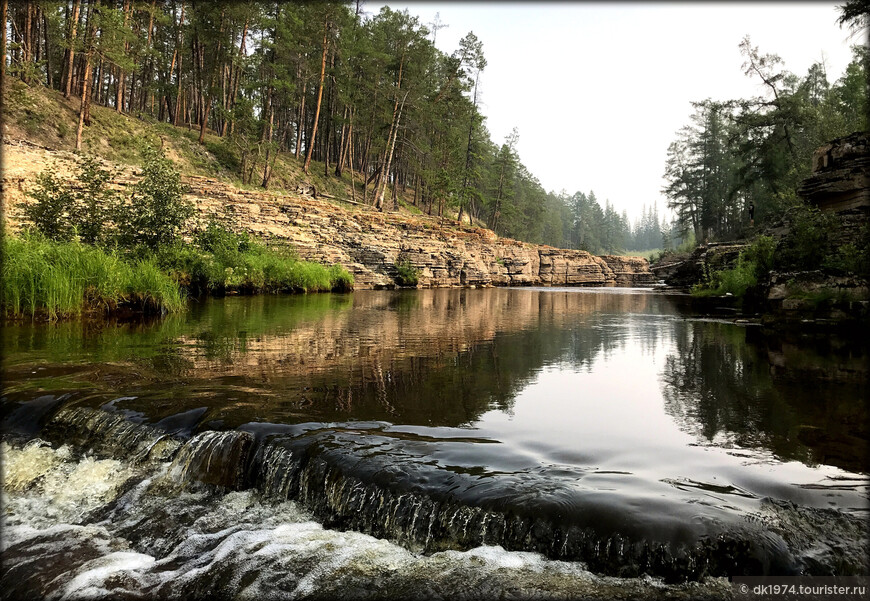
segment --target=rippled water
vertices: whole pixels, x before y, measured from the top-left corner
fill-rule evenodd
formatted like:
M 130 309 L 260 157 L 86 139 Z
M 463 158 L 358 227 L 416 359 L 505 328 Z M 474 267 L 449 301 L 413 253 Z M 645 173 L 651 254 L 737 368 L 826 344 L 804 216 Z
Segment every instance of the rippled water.
M 351 598 L 612 597 L 718 597 L 730 594 L 726 576 L 742 574 L 867 574 L 867 345 L 845 339 L 766 336 L 760 329 L 693 317 L 681 297 L 614 288 L 446 290 L 213 299 L 195 305 L 188 314 L 147 323 L 8 324 L 4 330 L 4 475 L 3 580 L 17 583 L 2 596 L 85 597 L 100 591 L 137 596 L 333 598 L 338 592 Z

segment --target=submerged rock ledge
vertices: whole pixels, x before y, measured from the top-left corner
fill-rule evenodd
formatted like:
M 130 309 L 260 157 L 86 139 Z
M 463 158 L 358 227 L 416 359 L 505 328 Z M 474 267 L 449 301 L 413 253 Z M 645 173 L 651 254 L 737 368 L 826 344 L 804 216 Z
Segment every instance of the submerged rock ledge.
M 345 266 L 354 276 L 356 289 L 394 288 L 398 274 L 397 263 L 409 263 L 419 271 L 418 287 L 557 286 L 652 286 L 657 280 L 646 259 L 639 257 L 607 256 L 599 257 L 582 250 L 561 249 L 501 238 L 489 229 L 458 224 L 454 221 L 425 215 L 412 216 L 395 213 L 381 213 L 348 201 L 346 209 L 338 204 L 301 195 L 241 189 L 217 179 L 187 175 L 183 179 L 189 188 L 187 198 L 196 204 L 197 220 L 201 223 L 213 215 L 235 230 L 251 232 L 276 244 L 292 245 L 302 259 Z M 28 200 L 26 193 L 35 184 L 37 173 L 48 168 L 61 177 L 73 176 L 77 159 L 72 153 L 47 149 L 23 142 L 5 140 L 4 145 L 4 167 L 1 182 L 6 203 L 7 226 L 16 229 L 21 225 L 22 207 Z M 126 168 L 114 183 L 117 188 L 125 188 L 137 179 L 132 170 Z

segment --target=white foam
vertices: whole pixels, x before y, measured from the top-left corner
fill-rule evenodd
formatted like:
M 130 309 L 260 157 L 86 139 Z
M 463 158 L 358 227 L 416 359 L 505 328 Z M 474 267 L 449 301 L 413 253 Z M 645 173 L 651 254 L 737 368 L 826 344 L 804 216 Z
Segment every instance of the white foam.
M 145 569 L 154 564 L 155 559 L 149 555 L 132 552 L 114 552 L 85 563 L 80 569 L 79 573 L 66 585 L 61 600 L 71 599 L 104 598 L 118 592 L 108 590 L 105 586 L 106 580 L 119 574 L 119 573 Z
M 21 491 L 33 487 L 38 480 L 53 470 L 63 461 L 69 457 L 70 452 L 66 445 L 57 450 L 53 449 L 46 442 L 36 439 L 29 442 L 22 448 L 13 448 L 5 442 L 0 443 L 0 461 L 4 467 L 3 474 L 3 489 Z
M 195 484 L 182 489 L 160 485 L 170 463 L 139 469 L 115 460 L 73 459 L 39 445 L 19 451 L 42 459 L 30 462 L 40 484 L 4 492 L 7 514 L 4 518 L 3 548 L 22 542 L 30 549 L 45 548 L 45 559 L 71 545 L 94 550 L 100 557 L 80 563 L 74 561 L 43 590 L 33 591 L 36 597 L 72 599 L 105 598 L 120 594 L 160 598 L 215 594 L 243 599 L 292 598 L 313 595 L 340 596 L 348 586 L 378 596 L 395 595 L 394 585 L 412 597 L 428 596 L 432 591 L 445 598 L 487 598 L 496 594 L 521 597 L 628 596 L 638 598 L 659 593 L 664 585 L 657 580 L 604 578 L 589 573 L 581 563 L 551 561 L 536 553 L 508 551 L 499 546 L 482 546 L 466 551 L 444 551 L 428 556 L 417 554 L 397 544 L 354 531 L 342 532 L 325 528 L 293 501 L 268 502 L 251 490 L 221 494 L 213 488 Z M 103 504 L 108 508 L 99 524 L 80 524 L 87 514 L 81 507 L 96 508 Z M 700 594 L 731 590 L 716 580 L 691 588 Z M 40 556 L 15 558 L 39 569 Z M 25 455 L 4 447 L 4 454 L 19 462 Z M 137 532 L 137 542 L 129 541 L 119 532 Z M 159 522 L 168 516 L 178 520 L 167 527 Z M 675 596 L 692 597 L 685 590 L 674 588 Z M 134 476 L 142 479 L 135 486 L 124 486 Z

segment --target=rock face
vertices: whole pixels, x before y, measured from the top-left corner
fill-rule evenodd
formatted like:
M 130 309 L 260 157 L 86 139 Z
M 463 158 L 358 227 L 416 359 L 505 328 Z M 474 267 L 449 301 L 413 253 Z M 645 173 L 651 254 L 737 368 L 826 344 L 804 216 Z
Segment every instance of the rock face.
M 202 178 L 187 178 L 200 215 L 232 216 L 227 223 L 235 223 L 274 242 L 291 244 L 302 258 L 325 263 L 339 263 L 353 273 L 357 289 L 394 287 L 398 272 L 397 263 L 408 262 L 419 271 L 419 287 L 498 286 L 536 285 L 553 286 L 652 286 L 654 278 L 645 259 L 632 257 L 598 257 L 584 251 L 560 249 L 499 238 L 490 230 L 466 226 L 458 227 L 455 222 L 424 216 L 407 216 L 353 207 L 346 209 L 335 204 L 313 199 L 238 190 L 219 181 Z
M 811 271 L 780 273 L 773 273 L 766 298 L 768 311 L 766 317 L 770 321 L 836 322 L 848 327 L 867 328 L 870 322 L 870 287 L 865 279 L 852 275 L 836 276 L 815 270 Z
M 813 171 L 812 176 L 803 181 L 798 190 L 799 195 L 823 210 L 844 211 L 861 207 L 870 208 L 870 133 L 866 132 L 857 132 L 845 137 L 834 140 L 816 150 L 813 156 Z
M 356 289 L 387 288 L 396 286 L 397 262 L 408 262 L 419 270 L 418 287 L 503 286 L 532 285 L 555 286 L 648 286 L 656 282 L 645 259 L 636 257 L 596 256 L 584 251 L 560 249 L 501 238 L 488 229 L 457 225 L 453 220 L 378 212 L 349 202 L 347 208 L 325 201 L 304 196 L 239 189 L 216 179 L 192 176 L 183 178 L 189 189 L 187 197 L 195 203 L 199 224 L 212 214 L 234 230 L 246 230 L 277 244 L 291 245 L 303 259 L 345 266 L 354 276 Z M 21 205 L 27 201 L 26 191 L 34 182 L 37 173 L 53 164 L 57 174 L 72 174 L 73 155 L 27 145 L 6 143 L 4 171 L 2 179 L 7 226 L 15 229 L 21 222 Z M 115 183 L 124 187 L 136 177 L 127 171 Z
M 709 243 L 697 247 L 689 257 L 683 260 L 658 265 L 652 268 L 656 278 L 664 280 L 665 284 L 672 287 L 687 289 L 702 281 L 705 275 L 714 271 L 733 267 L 741 250 L 747 247 L 749 243 L 731 242 L 723 242 L 719 243 Z

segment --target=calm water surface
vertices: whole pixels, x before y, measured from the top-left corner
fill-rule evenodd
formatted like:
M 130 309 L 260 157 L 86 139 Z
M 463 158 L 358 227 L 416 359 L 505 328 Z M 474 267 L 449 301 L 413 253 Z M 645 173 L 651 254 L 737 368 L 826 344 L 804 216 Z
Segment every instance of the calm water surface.
M 11 592 L 84 596 L 96 590 L 151 595 L 328 597 L 337 591 L 358 597 L 471 597 L 512 591 L 519 596 L 727 596 L 723 575 L 768 573 L 867 574 L 867 346 L 834 339 L 772 338 L 751 327 L 694 318 L 682 298 L 629 289 L 553 289 L 363 291 L 348 295 L 206 299 L 184 314 L 145 324 L 81 323 L 7 325 L 3 333 L 6 519 L 3 547 L 4 571 L 23 583 Z M 34 553 L 60 567 L 34 570 Z

